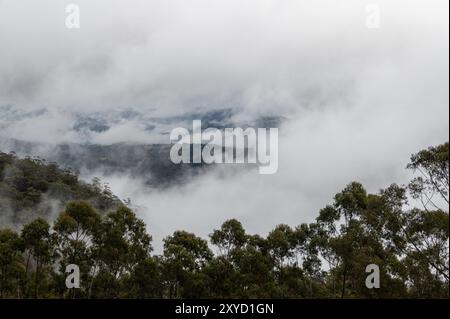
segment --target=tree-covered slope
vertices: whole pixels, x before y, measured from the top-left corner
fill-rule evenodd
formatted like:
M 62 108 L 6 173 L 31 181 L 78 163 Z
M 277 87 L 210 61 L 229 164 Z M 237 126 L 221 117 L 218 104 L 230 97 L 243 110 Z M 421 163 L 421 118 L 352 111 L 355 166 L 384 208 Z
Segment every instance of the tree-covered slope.
M 152 253 L 151 225 L 146 225 L 129 207 L 119 205 L 104 215 L 100 212 L 112 207 L 118 202 L 106 188 L 80 183 L 73 174 L 36 159 L 18 159 L 13 155 L 2 154 L 2 197 L 21 207 L 14 216 L 18 219 L 37 215 L 23 215 L 53 198 L 61 203 L 69 197 L 88 199 L 69 201 L 52 222 L 38 217 L 20 227 L 20 231 L 11 229 L 0 223 L 0 298 L 251 298 L 448 298 L 449 272 L 449 144 L 443 144 L 420 151 L 412 156 L 408 165 L 414 176 L 408 185 L 392 184 L 376 193 L 369 193 L 359 182 L 351 182 L 320 210 L 311 223 L 303 223 L 295 227 L 284 224 L 277 225 L 265 236 L 249 233 L 237 219 L 227 220 L 206 239 L 184 230 L 178 230 L 164 239 L 164 247 L 161 254 Z M 67 285 L 67 266 L 79 269 L 79 286 Z
M 107 186 L 101 185 L 100 181 L 96 180 L 91 184 L 80 181 L 73 172 L 60 168 L 56 163 L 49 163 L 39 158 L 19 158 L 13 153 L 0 153 L 0 224 L 14 226 L 21 225 L 37 217 L 44 217 L 52 220 L 61 210 L 68 201 L 78 199 L 87 200 L 101 212 L 105 212 L 120 205 L 120 200 L 113 195 Z

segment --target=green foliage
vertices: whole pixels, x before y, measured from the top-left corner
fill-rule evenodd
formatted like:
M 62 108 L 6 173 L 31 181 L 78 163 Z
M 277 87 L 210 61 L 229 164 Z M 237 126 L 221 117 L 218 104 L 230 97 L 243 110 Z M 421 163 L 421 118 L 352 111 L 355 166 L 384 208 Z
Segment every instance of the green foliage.
M 164 273 L 164 277 L 168 286 L 169 297 L 172 298 L 182 297 L 187 298 L 193 298 L 202 296 L 205 288 L 205 277 L 201 272 L 206 263 L 212 259 L 213 255 L 209 248 L 206 241 L 190 233 L 183 231 L 177 231 L 171 236 L 167 237 L 164 241 L 164 253 L 163 257 Z
M 38 218 L 23 227 L 21 234 L 21 240 L 26 258 L 26 269 L 27 275 L 32 276 L 34 280 L 29 280 L 24 290 L 27 296 L 32 296 L 35 298 L 41 297 L 41 288 L 46 293 L 47 287 L 46 285 L 49 280 L 49 273 L 52 263 L 55 259 L 55 249 L 54 238 L 50 232 L 50 225 L 43 218 Z
M 163 255 L 152 255 L 151 237 L 146 230 L 146 226 L 131 209 L 114 201 L 114 195 L 97 180 L 91 185 L 80 184 L 75 176 L 56 167 L 29 159 L 19 160 L 11 155 L 1 154 L 0 169 L 2 173 L 0 189 L 3 199 L 18 199 L 17 204 L 33 207 L 42 200 L 42 196 L 56 187 L 63 193 L 67 191 L 76 196 L 67 196 L 64 208 L 52 225 L 38 215 L 23 226 L 20 233 L 12 229 L 0 229 L 0 298 L 448 298 L 449 228 L 448 204 L 448 143 L 419 152 L 412 156 L 408 167 L 418 174 L 407 187 L 393 184 L 376 194 L 369 194 L 360 183 L 352 182 L 334 197 L 334 201 L 320 210 L 315 222 L 302 224 L 294 228 L 283 224 L 277 226 L 264 237 L 247 234 L 241 223 L 234 219 L 226 221 L 209 235 L 212 250 L 206 240 L 186 231 L 176 231 L 165 239 Z M 80 267 L 81 289 L 67 289 L 65 285 L 65 269 L 71 263 Z M 379 266 L 381 287 L 377 289 L 368 289 L 365 284 L 367 267 L 371 263 Z M 108 207 L 109 213 L 101 213 Z
M 62 169 L 53 163 L 48 163 L 39 158 L 30 158 L 20 159 L 14 154 L 0 153 L 0 210 L 2 214 L 2 224 L 14 227 L 18 227 L 38 217 L 49 219 L 61 210 L 68 201 L 82 199 L 87 201 L 101 212 L 106 212 L 117 207 L 121 204 L 119 199 L 112 194 L 107 185 L 102 185 L 99 180 L 95 179 L 93 184 L 82 183 L 75 174 L 67 169 Z
M 0 298 L 4 297 L 8 291 L 12 292 L 13 291 L 19 288 L 21 280 L 25 273 L 25 269 L 21 252 L 21 243 L 19 235 L 11 229 L 0 230 Z M 17 290 L 17 297 L 20 297 L 20 291 Z
M 247 240 L 247 236 L 243 227 L 241 223 L 235 219 L 231 219 L 222 224 L 221 230 L 214 230 L 210 237 L 212 244 L 216 245 L 219 249 L 222 254 L 229 255 L 234 249 L 241 248 L 245 244 Z
M 136 217 L 133 211 L 123 205 L 115 211 L 109 213 L 100 225 L 100 229 L 95 235 L 93 240 L 95 245 L 94 250 L 95 257 L 100 261 L 99 266 L 102 271 L 108 272 L 115 277 L 120 277 L 121 274 L 130 272 L 139 261 L 146 258 L 152 249 L 151 244 L 151 236 L 147 234 L 144 222 Z

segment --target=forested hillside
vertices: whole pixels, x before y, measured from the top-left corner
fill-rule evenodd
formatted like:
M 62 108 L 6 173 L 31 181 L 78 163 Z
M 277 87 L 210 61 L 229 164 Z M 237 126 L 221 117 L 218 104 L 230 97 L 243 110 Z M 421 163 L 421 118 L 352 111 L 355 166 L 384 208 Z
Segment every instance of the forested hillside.
M 101 184 L 99 180 L 95 179 L 92 184 L 83 183 L 72 171 L 58 167 L 55 163 L 49 163 L 39 158 L 29 158 L 20 159 L 14 153 L 6 154 L 0 152 L 0 225 L 20 226 L 38 217 L 49 219 L 55 218 L 63 208 L 66 203 L 71 200 L 81 199 L 89 201 L 93 206 L 101 212 L 105 212 L 119 205 L 120 201 L 111 192 L 107 186 Z
M 208 240 L 182 230 L 175 232 L 164 240 L 164 249 L 161 255 L 152 254 L 151 237 L 146 231 L 146 225 L 127 206 L 119 205 L 113 195 L 95 185 L 82 184 L 72 173 L 58 169 L 55 165 L 32 159 L 19 160 L 13 155 L 1 154 L 1 216 L 7 210 L 12 209 L 15 224 L 35 216 L 46 216 L 41 203 L 44 196 L 58 199 L 67 204 L 54 222 L 43 218 L 37 218 L 23 225 L 19 232 L 9 228 L 0 229 L 0 297 L 5 298 L 380 298 L 448 298 L 449 262 L 449 214 L 449 156 L 448 143 L 418 152 L 412 156 L 407 167 L 416 175 L 408 185 L 391 185 L 374 194 L 369 194 L 359 182 L 352 182 L 334 197 L 334 201 L 319 211 L 316 220 L 296 226 L 278 225 L 266 237 L 248 234 L 239 221 L 234 219 L 224 222 L 218 229 L 212 230 Z M 64 270 L 68 264 L 79 265 L 81 273 L 81 289 L 66 289 Z M 380 289 L 368 289 L 365 284 L 368 264 L 376 264 L 381 272 Z

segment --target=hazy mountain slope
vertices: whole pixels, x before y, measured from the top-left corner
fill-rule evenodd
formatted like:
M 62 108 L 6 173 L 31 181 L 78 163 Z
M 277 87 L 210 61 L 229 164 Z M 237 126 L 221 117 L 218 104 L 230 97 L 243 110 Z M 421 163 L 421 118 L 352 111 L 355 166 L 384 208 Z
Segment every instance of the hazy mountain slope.
M 86 176 L 108 176 L 112 174 L 125 174 L 133 178 L 137 177 L 144 180 L 149 186 L 162 188 L 185 182 L 209 169 L 210 165 L 194 164 L 175 165 L 170 160 L 170 145 L 169 135 L 171 130 L 177 127 L 183 127 L 192 131 L 192 120 L 201 120 L 203 129 L 211 127 L 222 129 L 231 127 L 279 127 L 285 118 L 278 116 L 261 116 L 251 119 L 246 119 L 235 110 L 228 108 L 210 111 L 198 111 L 175 116 L 159 117 L 131 108 L 117 109 L 107 113 L 97 112 L 82 114 L 64 114 L 66 120 L 65 125 L 57 128 L 55 134 L 48 133 L 54 128 L 50 125 L 42 130 L 49 131 L 44 134 L 36 128 L 28 135 L 23 133 L 27 127 L 33 127 L 36 123 L 51 122 L 58 116 L 46 109 L 40 109 L 30 112 L 9 105 L 0 106 L 0 128 L 4 129 L 0 137 L 0 150 L 16 152 L 20 156 L 39 156 L 65 167 L 82 173 Z
M 101 212 L 105 212 L 120 205 L 120 200 L 111 193 L 109 189 L 97 180 L 91 185 L 80 181 L 76 175 L 70 171 L 62 169 L 53 163 L 48 163 L 38 158 L 19 158 L 14 154 L 0 153 L 0 224 L 15 226 L 21 225 L 37 217 L 45 217 L 51 220 L 61 209 L 67 201 L 77 199 L 87 200 Z

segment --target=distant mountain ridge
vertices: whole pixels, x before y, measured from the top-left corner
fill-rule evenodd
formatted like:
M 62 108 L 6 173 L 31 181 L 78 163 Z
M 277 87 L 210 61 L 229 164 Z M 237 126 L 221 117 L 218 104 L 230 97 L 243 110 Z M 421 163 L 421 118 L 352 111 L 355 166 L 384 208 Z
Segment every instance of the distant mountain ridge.
M 10 105 L 0 105 L 0 138 L 5 139 L 13 138 L 26 141 L 41 142 L 53 142 L 48 140 L 54 138 L 60 143 L 70 143 L 111 144 L 123 142 L 147 144 L 168 143 L 168 136 L 174 128 L 179 127 L 192 128 L 192 120 L 201 120 L 203 129 L 211 127 L 222 129 L 229 127 L 278 127 L 287 119 L 281 116 L 263 115 L 254 116 L 250 118 L 231 108 L 193 111 L 182 114 L 162 117 L 149 111 L 141 110 L 134 108 L 119 108 L 106 111 L 84 112 L 72 112 L 55 109 L 40 108 L 32 110 L 21 109 Z M 37 123 L 40 129 L 32 134 L 21 136 L 24 126 L 34 127 Z M 41 131 L 46 131 L 43 140 L 39 138 Z M 48 123 L 51 125 L 42 127 L 43 123 Z M 19 131 L 19 136 L 14 135 Z M 53 129 L 55 135 L 51 134 Z
M 31 141 L 0 133 L 0 150 L 7 152 L 14 152 L 21 156 L 39 156 L 64 167 L 69 168 L 77 172 L 83 171 L 95 175 L 127 174 L 131 177 L 137 177 L 144 180 L 149 186 L 161 188 L 179 184 L 208 170 L 212 166 L 200 164 L 188 164 L 178 165 L 171 162 L 170 153 L 169 135 L 172 128 L 181 127 L 192 130 L 192 120 L 201 120 L 203 129 L 211 127 L 219 129 L 238 127 L 262 127 L 267 128 L 280 126 L 286 118 L 279 116 L 263 116 L 250 120 L 241 120 L 234 109 L 229 108 L 207 111 L 192 112 L 181 115 L 171 116 L 162 118 L 149 115 L 132 108 L 124 108 L 105 113 L 98 112 L 79 114 L 75 114 L 69 122 L 68 132 L 79 137 L 79 142 L 63 142 L 53 143 L 46 141 Z M 31 119 L 49 115 L 49 111 L 45 109 L 40 109 L 28 112 L 18 110 L 12 106 L 0 106 L 0 126 L 6 129 L 14 123 L 20 123 Z M 101 144 L 93 138 L 105 135 L 124 123 L 137 126 L 150 137 L 158 136 L 158 138 L 147 141 L 133 141 L 131 136 L 127 136 L 127 131 L 120 135 L 127 142 L 118 142 L 108 143 L 103 139 Z

